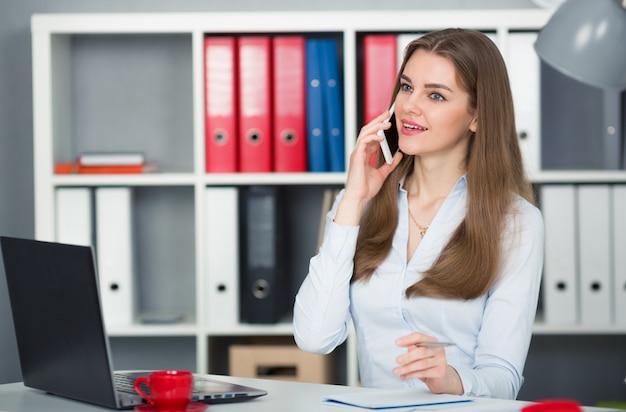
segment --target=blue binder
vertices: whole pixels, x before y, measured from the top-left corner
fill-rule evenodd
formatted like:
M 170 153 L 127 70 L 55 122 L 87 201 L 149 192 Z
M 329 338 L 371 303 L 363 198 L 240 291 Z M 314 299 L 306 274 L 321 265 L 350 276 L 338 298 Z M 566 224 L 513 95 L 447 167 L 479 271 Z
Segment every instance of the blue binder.
M 320 40 L 316 39 L 306 39 L 306 69 L 307 93 L 306 97 L 307 107 L 306 111 L 307 115 L 307 148 L 308 170 L 311 172 L 324 172 L 328 171 L 328 161 L 326 153 L 326 130 L 324 118 L 324 104 L 322 90 L 322 86 L 320 56 Z
M 339 60 L 337 53 L 337 43 L 335 39 L 320 40 L 323 85 L 322 89 L 325 114 L 328 163 L 329 172 L 343 172 L 345 169 L 345 141 L 342 90 L 342 84 L 340 74 Z

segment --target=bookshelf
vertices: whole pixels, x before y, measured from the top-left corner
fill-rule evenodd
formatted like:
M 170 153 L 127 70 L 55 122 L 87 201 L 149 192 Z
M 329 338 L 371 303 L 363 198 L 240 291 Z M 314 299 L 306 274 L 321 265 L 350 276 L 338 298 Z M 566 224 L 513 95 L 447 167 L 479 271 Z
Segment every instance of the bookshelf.
M 299 234 L 302 247 L 294 253 L 297 261 L 290 269 L 303 277 L 314 250 L 323 189 L 342 187 L 345 173 L 205 173 L 205 153 L 203 39 L 209 34 L 300 34 L 308 37 L 322 34 L 341 39 L 346 165 L 360 127 L 359 70 L 360 40 L 365 33 L 414 33 L 450 27 L 474 28 L 491 34 L 505 56 L 512 56 L 511 33 L 537 31 L 549 20 L 550 10 L 460 10 L 456 11 L 381 11 L 168 13 L 35 14 L 32 19 L 34 127 L 35 230 L 37 240 L 55 240 L 55 192 L 60 188 L 130 187 L 133 193 L 133 215 L 137 216 L 135 252 L 141 265 L 137 270 L 142 308 L 153 310 L 169 298 L 186 311 L 184 322 L 168 325 L 129 324 L 108 328 L 115 352 L 120 345 L 137 352 L 148 345 L 154 353 L 186 353 L 188 365 L 201 373 L 228 373 L 213 361 L 227 356 L 227 344 L 248 337 L 290 337 L 293 331 L 289 321 L 273 325 L 239 324 L 215 327 L 207 323 L 207 281 L 212 275 L 206 271 L 206 187 L 283 186 L 292 199 L 313 199 L 302 206 L 302 216 L 310 223 Z M 96 150 L 145 151 L 150 159 L 158 161 L 161 172 L 137 175 L 54 175 L 54 163 L 72 161 L 81 151 Z M 543 171 L 539 166 L 540 148 L 537 135 L 529 152 L 534 165 L 528 173 L 535 184 L 613 182 L 626 182 L 626 171 Z M 355 341 L 349 336 L 340 368 L 345 370 L 342 383 L 358 384 Z M 626 333 L 626 327 L 561 328 L 538 322 L 537 333 Z M 184 291 L 173 287 L 181 280 L 190 287 Z M 539 121 L 539 107 L 535 107 L 534 120 Z M 178 273 L 168 273 L 174 261 Z M 119 358 L 133 358 L 127 354 Z

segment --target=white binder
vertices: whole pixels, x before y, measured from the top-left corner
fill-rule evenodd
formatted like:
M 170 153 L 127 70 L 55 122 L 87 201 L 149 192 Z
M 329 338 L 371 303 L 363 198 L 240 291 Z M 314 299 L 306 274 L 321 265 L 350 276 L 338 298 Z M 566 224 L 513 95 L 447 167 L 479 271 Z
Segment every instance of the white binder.
M 414 32 L 416 33 L 399 33 L 397 36 L 397 69 L 400 70 L 403 61 L 406 48 L 410 42 L 422 36 L 424 33 L 420 33 Z
M 542 185 L 540 198 L 545 230 L 545 250 L 543 284 L 544 308 L 544 321 L 549 325 L 567 324 L 572 325 L 578 323 L 579 293 L 577 275 L 576 232 L 577 219 L 576 212 L 576 191 L 574 185 Z
M 207 315 L 208 327 L 212 330 L 223 328 L 235 328 L 239 322 L 239 255 L 238 190 L 234 187 L 207 187 L 206 192 L 206 202 L 205 232 L 207 248 L 205 252 L 205 284 L 207 288 Z
M 92 224 L 93 218 L 92 193 L 90 188 L 56 188 L 56 207 L 55 211 L 56 225 L 56 242 L 85 246 L 91 246 L 93 243 L 93 231 Z
M 134 272 L 131 187 L 99 187 L 95 189 L 96 211 L 96 250 L 100 290 L 104 321 L 107 326 L 116 325 L 130 325 L 134 319 L 135 292 Z
M 534 49 L 537 33 L 531 32 L 514 32 L 509 34 L 507 63 L 514 103 L 516 123 L 520 146 L 526 172 L 531 176 L 540 171 L 540 106 L 540 61 Z
M 578 216 L 579 234 L 578 238 L 579 250 L 581 309 L 581 324 L 592 325 L 605 325 L 611 323 L 612 313 L 611 304 L 613 296 L 611 289 L 611 240 L 610 189 L 608 185 L 595 184 L 593 185 L 580 185 L 578 189 Z
M 614 264 L 613 268 L 614 280 L 614 322 L 619 325 L 626 325 L 626 184 L 613 185 L 613 203 L 612 207 L 613 229 L 613 248 Z

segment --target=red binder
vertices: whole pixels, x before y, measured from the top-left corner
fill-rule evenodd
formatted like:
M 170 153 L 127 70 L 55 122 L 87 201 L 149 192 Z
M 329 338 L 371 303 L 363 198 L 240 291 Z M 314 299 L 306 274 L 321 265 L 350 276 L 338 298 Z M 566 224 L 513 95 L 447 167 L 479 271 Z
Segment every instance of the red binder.
M 271 97 L 272 93 L 271 84 L 271 42 L 269 36 L 243 36 L 238 39 L 239 87 L 239 168 L 240 172 L 271 172 L 273 168 L 272 161 L 272 122 L 271 112 L 272 106 Z
M 274 171 L 279 172 L 303 172 L 307 171 L 306 152 L 306 114 L 305 91 L 306 86 L 305 73 L 305 38 L 301 36 L 279 36 L 273 38 L 273 121 L 274 136 L 273 141 Z
M 398 70 L 397 65 L 397 39 L 396 35 L 389 35 L 373 34 L 364 36 L 363 41 L 363 61 L 364 91 L 364 123 L 368 123 L 389 108 L 394 85 Z
M 238 171 L 237 156 L 238 137 L 237 128 L 237 91 L 236 41 L 235 37 L 206 37 L 204 41 L 205 51 L 204 61 L 205 67 L 205 152 L 206 172 L 215 172 L 230 173 Z

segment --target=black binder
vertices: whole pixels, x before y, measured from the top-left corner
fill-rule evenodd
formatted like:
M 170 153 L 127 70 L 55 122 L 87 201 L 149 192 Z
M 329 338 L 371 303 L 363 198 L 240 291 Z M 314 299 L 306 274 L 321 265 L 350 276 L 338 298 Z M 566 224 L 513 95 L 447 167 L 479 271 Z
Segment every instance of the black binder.
M 597 170 L 616 170 L 625 168 L 626 148 L 624 141 L 624 122 L 623 117 L 626 112 L 626 92 L 608 91 L 588 85 L 564 75 L 542 62 L 541 69 L 541 168 L 547 170 L 569 170 L 574 169 Z
M 291 310 L 289 298 L 291 287 L 286 275 L 288 265 L 284 224 L 285 218 L 281 188 L 274 186 L 250 186 L 241 188 L 240 192 L 240 321 L 246 323 L 279 323 Z

